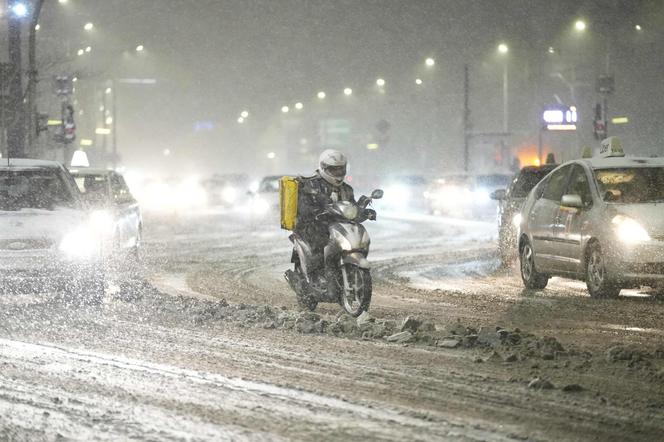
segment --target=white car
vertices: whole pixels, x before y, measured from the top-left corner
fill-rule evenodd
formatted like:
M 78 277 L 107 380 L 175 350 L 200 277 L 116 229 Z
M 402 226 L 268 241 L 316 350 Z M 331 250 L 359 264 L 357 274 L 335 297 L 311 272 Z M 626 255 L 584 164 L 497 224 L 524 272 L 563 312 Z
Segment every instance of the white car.
M 109 240 L 113 257 L 122 260 L 126 258 L 138 258 L 141 243 L 143 223 L 139 205 L 131 193 L 121 174 L 111 170 L 87 168 L 69 170 L 85 200 L 95 210 L 94 215 L 98 224 L 106 229 L 106 236 Z
M 570 161 L 556 168 L 531 191 L 523 207 L 519 235 L 520 268 L 524 285 L 530 289 L 544 289 L 550 276 L 555 275 L 585 280 L 591 297 L 617 297 L 621 289 L 642 286 L 659 286 L 664 284 L 664 158 L 626 157 L 617 139 L 608 139 L 602 144 L 601 157 Z
M 103 264 L 103 242 L 97 219 L 84 202 L 73 178 L 63 166 L 56 162 L 18 159 L 8 161 L 3 159 L 0 165 L 0 292 L 36 292 L 65 292 L 77 295 L 83 302 L 100 302 L 104 294 L 105 278 Z

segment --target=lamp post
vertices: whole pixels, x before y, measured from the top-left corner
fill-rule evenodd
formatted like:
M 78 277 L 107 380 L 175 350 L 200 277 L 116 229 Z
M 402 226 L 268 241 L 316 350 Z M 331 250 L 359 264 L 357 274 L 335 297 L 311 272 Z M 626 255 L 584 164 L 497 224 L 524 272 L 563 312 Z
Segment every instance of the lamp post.
M 503 57 L 503 133 L 506 134 L 509 132 L 509 81 L 508 60 L 507 55 L 509 51 L 509 47 L 505 43 L 501 43 L 498 47 L 498 51 Z

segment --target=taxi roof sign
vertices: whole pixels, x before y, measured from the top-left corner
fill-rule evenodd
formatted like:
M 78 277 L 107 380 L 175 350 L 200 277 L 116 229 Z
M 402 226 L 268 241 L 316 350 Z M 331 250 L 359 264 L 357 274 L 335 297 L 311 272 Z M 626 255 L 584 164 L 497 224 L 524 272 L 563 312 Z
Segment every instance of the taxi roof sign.
M 601 144 L 599 153 L 601 158 L 618 157 L 624 157 L 625 153 L 621 142 L 619 138 L 615 137 L 609 137 L 602 141 Z

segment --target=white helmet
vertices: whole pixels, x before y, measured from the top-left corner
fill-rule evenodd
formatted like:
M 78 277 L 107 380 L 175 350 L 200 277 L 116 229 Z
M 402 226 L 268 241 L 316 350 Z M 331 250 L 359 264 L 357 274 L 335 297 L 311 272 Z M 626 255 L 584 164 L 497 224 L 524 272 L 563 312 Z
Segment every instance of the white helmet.
M 319 173 L 327 182 L 335 186 L 340 186 L 343 182 L 347 172 L 347 159 L 344 154 L 335 150 L 330 149 L 323 151 L 319 158 Z

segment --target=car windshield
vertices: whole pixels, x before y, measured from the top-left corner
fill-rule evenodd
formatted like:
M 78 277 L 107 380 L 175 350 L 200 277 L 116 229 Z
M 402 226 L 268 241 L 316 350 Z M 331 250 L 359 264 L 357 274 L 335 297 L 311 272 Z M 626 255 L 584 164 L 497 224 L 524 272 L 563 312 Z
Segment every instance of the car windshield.
M 0 173 L 0 211 L 17 211 L 23 209 L 42 209 L 53 210 L 57 207 L 74 207 L 75 199 L 60 173 L 56 170 L 38 169 L 34 170 L 4 171 Z
M 108 188 L 107 183 L 108 181 L 106 176 L 92 175 L 74 175 L 75 181 L 80 191 L 84 194 L 95 194 L 100 196 L 107 197 L 108 195 Z
M 512 197 L 519 198 L 525 198 L 528 194 L 552 169 L 528 169 L 521 172 L 514 183 L 511 194 Z
M 622 168 L 600 169 L 595 169 L 595 175 L 603 200 L 609 202 L 628 204 L 658 202 L 664 202 L 664 167 L 641 167 L 639 168 Z

